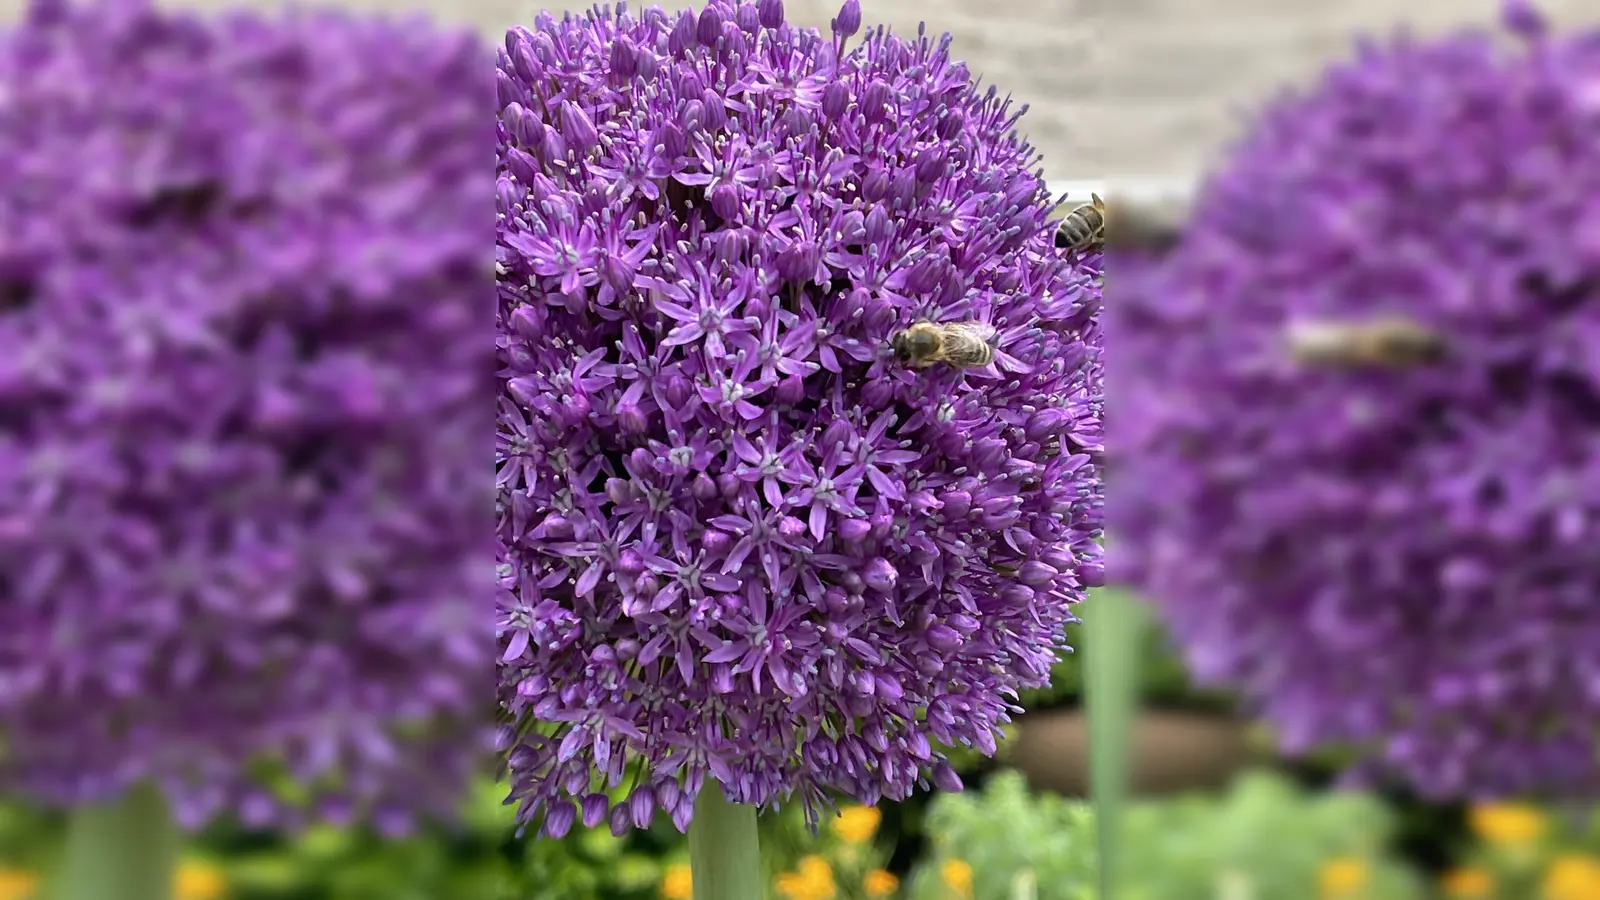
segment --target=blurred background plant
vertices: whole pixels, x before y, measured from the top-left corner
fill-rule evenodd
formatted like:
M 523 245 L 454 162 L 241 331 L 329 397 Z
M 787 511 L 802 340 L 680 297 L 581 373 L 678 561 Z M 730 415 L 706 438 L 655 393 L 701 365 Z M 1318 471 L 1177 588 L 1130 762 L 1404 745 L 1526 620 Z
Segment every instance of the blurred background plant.
M 1552 810 L 1529 804 L 1508 802 L 1477 805 L 1467 813 L 1472 839 L 1460 857 L 1460 864 L 1440 876 L 1439 893 L 1448 900 L 1517 900 L 1522 897 L 1543 900 L 1587 900 L 1600 897 L 1600 814 L 1591 806 Z
M 1419 878 L 1389 850 L 1391 815 L 1378 799 L 1361 793 L 1309 793 L 1280 774 L 1262 771 L 1242 775 L 1225 795 L 1198 794 L 1136 802 L 1128 809 L 1124 842 L 1127 865 L 1124 895 L 1131 900 L 1195 900 L 1199 898 L 1270 900 L 1400 900 L 1422 896 Z M 1016 900 L 1021 880 L 1038 900 L 1091 900 L 1095 897 L 1094 814 L 1089 804 L 1030 790 L 1019 772 L 997 773 L 979 793 L 939 796 L 926 818 L 933 852 L 912 877 L 910 900 L 941 900 L 969 893 L 971 900 Z
M 1600 819 L 1592 808 L 1556 809 L 1510 803 L 1468 809 L 1462 834 L 1443 826 L 1425 835 L 1446 865 L 1428 866 L 1400 840 L 1398 826 L 1408 813 L 1382 794 L 1321 791 L 1319 782 L 1270 768 L 1242 774 L 1227 790 L 1140 799 L 1126 811 L 1127 900 L 1595 900 L 1600 897 Z M 670 900 L 692 900 L 685 841 L 668 824 L 616 838 L 605 828 L 577 829 L 560 841 L 517 840 L 501 784 L 481 782 L 460 826 L 389 841 L 366 829 L 317 827 L 295 838 L 221 823 L 196 838 L 186 858 L 175 900 Z M 1093 811 L 1085 801 L 1031 788 L 1022 774 L 1003 768 L 984 777 L 973 774 L 968 792 L 878 808 L 845 806 L 812 836 L 796 806 L 762 820 L 770 900 L 1096 900 Z M 47 868 L 60 818 L 12 804 L 0 805 L 0 900 L 37 900 L 37 873 Z
M 992 776 L 982 790 L 939 796 L 926 815 L 930 854 L 917 868 L 910 881 L 909 900 L 1014 900 L 1018 878 L 1035 885 L 1037 900 L 1092 900 L 1095 896 L 1094 818 L 1087 804 L 1048 794 L 1031 792 L 1022 774 L 1005 770 Z
M 1398 900 L 1421 896 L 1420 878 L 1393 854 L 1393 815 L 1378 798 L 1361 792 L 1309 792 L 1279 773 L 1265 770 L 1242 774 L 1223 795 L 1194 794 L 1163 801 L 1135 804 L 1128 815 L 1129 897 L 1133 900 L 1188 900 L 1199 897 L 1248 897 L 1254 900 Z

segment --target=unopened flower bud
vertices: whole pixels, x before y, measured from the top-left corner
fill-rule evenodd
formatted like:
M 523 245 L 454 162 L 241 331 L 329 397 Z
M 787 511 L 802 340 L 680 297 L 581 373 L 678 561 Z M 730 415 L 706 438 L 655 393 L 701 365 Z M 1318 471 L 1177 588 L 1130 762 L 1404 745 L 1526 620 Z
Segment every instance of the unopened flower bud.
M 723 20 L 720 10 L 715 6 L 707 5 L 701 10 L 697 28 L 697 35 L 699 43 L 706 47 L 713 47 L 722 35 Z
M 687 151 L 688 145 L 687 138 L 683 130 L 674 123 L 668 122 L 662 126 L 656 137 L 656 146 L 658 155 L 665 160 L 675 160 L 681 158 Z
M 728 533 L 715 529 L 707 529 L 701 537 L 701 546 L 709 554 L 714 556 L 723 554 L 733 544 L 733 539 Z M 705 477 L 702 472 L 701 477 Z
M 885 559 L 878 557 L 870 561 L 861 573 L 862 580 L 868 588 L 881 593 L 886 593 L 892 590 L 897 582 L 899 573 L 891 563 Z
M 585 828 L 594 828 L 604 821 L 609 810 L 609 798 L 603 793 L 593 793 L 585 797 L 582 804 L 582 821 Z
M 1035 560 L 1024 563 L 1020 569 L 1017 578 L 1023 584 L 1034 587 L 1040 587 L 1050 584 L 1059 574 L 1057 570 L 1042 562 Z
M 737 189 L 733 184 L 723 181 L 712 188 L 710 198 L 712 210 L 725 221 L 733 222 L 738 219 L 740 211 L 740 204 Z
M 860 30 L 862 19 L 862 12 L 859 0 L 846 0 L 838 14 L 832 21 L 832 32 L 842 38 L 851 37 Z
M 876 80 L 869 83 L 862 92 L 860 106 L 868 122 L 875 123 L 884 121 L 891 113 L 889 105 L 893 96 L 892 90 L 885 82 Z
M 609 57 L 610 67 L 610 76 L 613 83 L 618 85 L 625 84 L 638 73 L 638 48 L 628 36 L 623 35 L 618 37 L 612 45 Z
M 782 0 L 758 0 L 757 7 L 761 26 L 768 29 L 776 29 L 785 22 L 785 12 Z
M 738 8 L 736 15 L 736 22 L 741 31 L 748 35 L 754 35 L 761 27 L 759 12 L 756 7 L 746 4 L 741 4 Z
M 697 42 L 696 31 L 696 20 L 693 11 L 685 9 L 681 12 L 669 36 L 668 43 L 669 52 L 676 56 L 680 56 Z
M 936 145 L 919 153 L 915 164 L 915 176 L 918 181 L 925 184 L 934 183 L 944 176 L 946 169 L 946 151 L 940 146 Z
M 837 523 L 836 532 L 842 541 L 850 545 L 858 544 L 866 538 L 871 530 L 871 523 L 864 519 L 858 518 L 849 518 Z
M 810 281 L 815 275 L 818 265 L 819 252 L 815 243 L 803 240 L 796 240 L 779 253 L 776 263 L 778 273 L 785 281 L 800 282 Z
M 946 625 L 937 625 L 925 631 L 924 638 L 930 648 L 940 652 L 949 652 L 959 647 L 962 642 L 962 635 L 954 629 Z
M 844 116 L 849 107 L 850 93 L 848 86 L 843 81 L 831 81 L 824 90 L 821 105 L 822 112 L 829 120 L 837 120 Z
M 708 89 L 702 92 L 700 100 L 703 109 L 702 128 L 711 133 L 718 132 L 725 128 L 727 121 L 726 104 L 723 98 L 713 91 Z
M 578 106 L 570 101 L 562 101 L 560 111 L 562 134 L 569 146 L 582 154 L 599 144 L 599 137 L 594 124 L 589 115 Z
M 641 48 L 638 52 L 635 65 L 637 77 L 648 83 L 653 81 L 659 69 L 659 59 L 653 51 Z

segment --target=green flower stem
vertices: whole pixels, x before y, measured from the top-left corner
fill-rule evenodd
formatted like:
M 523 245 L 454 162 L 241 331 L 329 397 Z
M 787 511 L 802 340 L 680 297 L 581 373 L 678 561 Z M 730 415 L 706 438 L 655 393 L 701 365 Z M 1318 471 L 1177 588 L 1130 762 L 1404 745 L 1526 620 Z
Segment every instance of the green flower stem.
M 730 803 L 718 782 L 708 778 L 696 800 L 694 815 L 688 834 L 694 900 L 758 900 L 766 895 L 760 860 L 756 809 L 751 806 Z
M 163 796 L 154 786 L 135 787 L 120 798 L 104 805 L 83 807 L 71 814 L 65 846 L 49 896 L 54 900 L 169 900 L 173 895 L 174 872 L 181 842 Z
M 1131 727 L 1138 700 L 1138 656 L 1143 627 L 1142 612 L 1133 599 L 1116 590 L 1096 592 L 1083 616 L 1089 632 L 1084 649 L 1086 654 L 1084 686 L 1089 732 L 1090 793 L 1096 816 L 1101 898 L 1118 897 L 1122 861 L 1119 844 L 1123 810 L 1128 792 Z

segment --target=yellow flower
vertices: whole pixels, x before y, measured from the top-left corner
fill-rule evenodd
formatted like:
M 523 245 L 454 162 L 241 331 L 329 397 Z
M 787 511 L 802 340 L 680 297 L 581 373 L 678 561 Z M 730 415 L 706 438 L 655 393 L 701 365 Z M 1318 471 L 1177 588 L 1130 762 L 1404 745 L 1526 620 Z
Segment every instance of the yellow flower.
M 1355 857 L 1340 857 L 1325 862 L 1318 870 L 1318 881 L 1321 896 L 1327 900 L 1339 900 L 1339 898 L 1352 898 L 1366 884 L 1368 873 L 1366 864 L 1362 859 Z
M 970 896 L 973 886 L 973 871 L 971 865 L 965 861 L 957 858 L 952 858 L 943 863 L 940 870 L 940 876 L 945 885 L 962 897 Z
M 864 844 L 874 837 L 881 820 L 881 811 L 874 807 L 860 806 L 852 806 L 842 809 L 833 824 L 834 833 L 844 841 L 851 844 Z
M 1498 847 L 1521 847 L 1538 840 L 1546 830 L 1546 819 L 1538 809 L 1524 804 L 1504 803 L 1478 805 L 1470 811 L 1469 818 L 1472 829 L 1485 842 Z
M 681 862 L 671 864 L 666 867 L 660 886 L 660 894 L 663 900 L 693 900 L 692 881 L 691 869 L 689 865 Z
M 199 860 L 185 860 L 180 865 L 176 874 L 174 887 L 176 900 L 218 900 L 226 895 L 226 880 L 221 869 L 211 863 Z
M 1492 875 L 1486 870 L 1475 867 L 1463 867 L 1448 872 L 1442 879 L 1441 886 L 1445 896 L 1454 900 L 1486 900 L 1491 896 L 1494 886 Z
M 1542 887 L 1542 900 L 1595 900 L 1600 897 L 1600 859 L 1590 856 L 1574 854 L 1557 857 L 1546 872 Z
M 831 866 L 825 858 L 819 855 L 813 854 L 804 857 L 798 862 L 797 869 L 798 873 L 809 880 L 820 882 L 832 882 L 833 874 Z
M 892 896 L 899 886 L 898 878 L 891 873 L 881 869 L 877 869 L 867 873 L 863 880 L 863 887 L 869 897 L 878 900 Z
M 808 855 L 799 861 L 796 871 L 779 875 L 775 881 L 775 887 L 780 896 L 788 900 L 834 900 L 838 891 L 831 866 L 822 856 Z
M 32 900 L 39 883 L 38 876 L 27 870 L 0 867 L 0 900 Z
M 774 886 L 778 896 L 784 900 L 801 900 L 805 893 L 806 887 L 805 880 L 796 873 L 781 873 L 775 877 Z

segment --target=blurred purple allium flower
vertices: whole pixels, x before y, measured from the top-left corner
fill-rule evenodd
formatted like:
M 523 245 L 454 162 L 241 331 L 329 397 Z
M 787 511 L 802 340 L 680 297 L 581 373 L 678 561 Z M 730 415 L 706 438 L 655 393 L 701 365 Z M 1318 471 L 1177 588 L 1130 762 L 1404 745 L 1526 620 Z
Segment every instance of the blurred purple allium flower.
M 966 66 L 948 58 L 949 38 L 904 40 L 878 31 L 838 58 L 860 10 L 847 4 L 832 37 L 784 24 L 781 3 L 720 0 L 695 13 L 601 11 L 511 30 L 498 66 L 503 139 L 498 190 L 502 376 L 499 469 L 502 556 L 501 697 L 511 721 L 503 733 L 523 819 L 559 836 L 577 819 L 623 831 L 663 812 L 684 829 L 707 773 L 737 802 L 769 805 L 795 794 L 814 815 L 831 788 L 867 802 L 904 796 L 925 778 L 952 790 L 960 783 L 934 743 L 992 750 L 1017 688 L 1045 682 L 1077 600 L 1100 576 L 1098 285 L 1053 248 L 1050 200 L 1008 99 L 976 91 Z M 920 318 L 991 321 L 998 330 L 998 368 L 965 374 L 940 367 L 916 374 L 890 362 L 889 334 Z M 605 794 L 639 762 L 627 800 L 611 807 Z
M 1400 776 L 1434 796 L 1600 787 L 1596 724 L 1600 717 L 1600 244 L 1600 34 L 1543 38 L 1541 20 L 1519 5 L 1506 24 L 1526 40 L 1513 46 L 1480 33 L 1368 46 L 1309 90 L 1273 106 L 1207 185 L 1181 245 L 1159 265 L 1115 265 L 1118 426 L 1114 518 L 1116 570 L 1161 606 L 1201 676 L 1244 687 L 1294 750 L 1330 741 L 1364 748 L 1373 762 L 1357 774 Z M 1384 371 L 1295 365 L 1283 350 L 1284 331 L 1295 318 L 1343 320 L 1404 314 L 1447 340 L 1443 362 Z
M 491 414 L 475 398 L 489 387 L 491 126 L 479 119 L 491 88 L 486 49 L 466 35 L 334 12 L 206 17 L 160 12 L 137 0 L 76 5 L 44 0 L 0 41 L 0 530 L 0 779 L 54 803 L 99 800 L 138 780 L 157 779 L 191 824 L 225 808 L 252 822 L 291 814 L 253 775 L 263 756 L 284 768 L 323 812 L 375 810 L 382 822 L 447 803 L 479 744 L 422 727 L 471 710 L 489 677 L 487 634 L 480 640 L 492 544 L 486 477 Z

